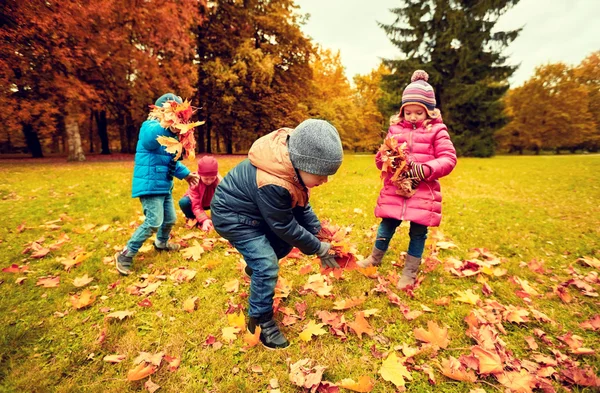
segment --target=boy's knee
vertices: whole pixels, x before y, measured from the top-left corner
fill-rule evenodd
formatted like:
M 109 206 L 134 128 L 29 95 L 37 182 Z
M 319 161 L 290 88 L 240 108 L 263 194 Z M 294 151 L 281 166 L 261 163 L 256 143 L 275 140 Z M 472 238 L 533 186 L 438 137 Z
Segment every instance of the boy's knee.
M 158 231 L 159 227 L 159 226 L 150 225 L 149 227 L 152 233 L 156 233 Z

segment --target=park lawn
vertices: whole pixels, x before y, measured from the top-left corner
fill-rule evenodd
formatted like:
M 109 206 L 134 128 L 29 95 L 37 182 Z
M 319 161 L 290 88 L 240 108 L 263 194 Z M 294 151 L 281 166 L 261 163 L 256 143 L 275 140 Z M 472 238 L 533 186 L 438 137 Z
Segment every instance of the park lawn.
M 516 292 L 521 289 L 514 278 L 525 280 L 540 294 L 531 296 L 531 306 L 547 315 L 553 322 L 538 321 L 530 314 L 526 323 L 501 322 L 505 331 L 498 336 L 517 359 L 531 361 L 537 353 L 554 358 L 554 349 L 599 373 L 599 355 L 574 355 L 558 337 L 570 332 L 582 338 L 581 346 L 599 351 L 599 332 L 581 328 L 580 324 L 598 314 L 599 297 L 585 296 L 573 285 L 565 290 L 573 299 L 565 304 L 553 291 L 576 274 L 586 275 L 597 293 L 597 269 L 578 262 L 580 257 L 600 258 L 600 155 L 569 156 L 462 158 L 452 174 L 442 180 L 444 215 L 437 237 L 458 247 L 440 250 L 431 231 L 426 254 L 442 261 L 423 280 L 412 298 L 390 286 L 410 310 L 432 309 L 409 322 L 386 295 L 373 290 L 378 283 L 355 270 L 344 272 L 344 280 L 331 279 L 334 297 L 324 298 L 300 291 L 310 276 L 298 273 L 304 265 L 318 263 L 311 257 L 284 261 L 279 272 L 294 287 L 281 305 L 291 307 L 306 302 L 306 318 L 282 329 L 293 345 L 282 351 L 268 351 L 260 345 L 246 349 L 241 332 L 233 343 L 227 343 L 220 332 L 229 325 L 226 311 L 230 305 L 246 305 L 248 286 L 239 269 L 239 257 L 222 241 L 196 261 L 185 259 L 182 253 L 168 255 L 149 250 L 139 253 L 132 276 L 120 277 L 107 259 L 125 244 L 142 215 L 139 201 L 129 197 L 133 162 L 46 163 L 42 161 L 0 162 L 0 268 L 28 264 L 28 273 L 0 272 L 0 392 L 120 392 L 144 390 L 144 381 L 130 382 L 125 378 L 139 352 L 164 353 L 182 360 L 176 371 L 169 371 L 166 362 L 150 377 L 163 391 L 192 392 L 269 392 L 269 380 L 277 379 L 282 393 L 300 391 L 290 382 L 288 364 L 307 358 L 326 368 L 322 379 L 334 382 L 366 375 L 374 380 L 373 392 L 395 392 L 395 386 L 378 373 L 384 360 L 377 354 L 404 356 L 400 346 L 420 347 L 413 330 L 433 321 L 448 328 L 449 346 L 436 352 L 429 349 L 406 362 L 413 380 L 405 383 L 409 392 L 466 392 L 478 388 L 491 393 L 503 389 L 496 377 L 482 375 L 476 383 L 459 382 L 443 376 L 435 364 L 452 356 L 468 355 L 475 341 L 466 334 L 465 317 L 487 299 L 529 310 L 528 305 Z M 341 169 L 327 184 L 311 191 L 311 203 L 318 217 L 352 229 L 347 238 L 366 257 L 373 244 L 377 222 L 372 213 L 381 184 L 371 156 L 347 154 Z M 328 331 L 305 342 L 298 337 L 310 319 L 320 324 L 317 311 L 332 311 L 335 301 L 366 295 L 364 304 L 342 312 L 348 322 L 354 321 L 356 311 L 377 308 L 379 313 L 367 319 L 375 332 L 373 337 L 348 330 L 345 342 Z M 449 258 L 466 259 L 473 248 L 484 248 L 502 259 L 503 276 L 479 274 L 494 292 L 486 297 L 476 276 L 460 278 L 443 268 Z M 198 272 L 190 282 L 177 283 L 168 277 L 149 297 L 151 308 L 137 305 L 146 297 L 133 295 L 126 291 L 146 273 L 150 282 L 181 265 Z M 408 244 L 408 226 L 401 225 L 378 272 L 382 278 L 401 271 L 402 255 Z M 38 241 L 45 247 L 57 242 L 63 233 L 71 239 L 39 259 L 22 252 L 30 242 Z M 89 307 L 76 310 L 68 299 L 88 288 L 97 298 Z M 478 306 L 458 301 L 459 294 L 470 289 L 482 299 Z M 35 286 L 39 276 L 60 276 L 58 288 Z M 176 241 L 194 232 L 185 227 L 182 213 L 173 232 Z M 223 175 L 243 157 L 218 157 Z M 71 255 L 79 255 L 82 263 L 66 272 L 61 261 Z M 135 314 L 122 320 L 104 318 L 109 312 L 129 310 Z M 438 384 L 431 387 L 426 374 L 417 368 L 430 364 Z M 198 296 L 197 309 L 190 313 L 182 309 L 185 299 Z M 86 274 L 94 280 L 83 288 L 74 287 L 73 280 Z M 228 293 L 223 285 L 237 278 L 241 282 L 238 293 Z M 546 273 L 537 273 L 526 266 L 533 260 L 543 263 Z M 125 355 L 122 363 L 103 362 L 105 355 Z M 185 192 L 186 182 L 175 182 L 175 200 Z M 576 392 L 591 392 L 595 388 L 564 384 Z M 553 345 L 546 345 L 533 331 L 540 328 Z M 532 351 L 524 339 L 533 336 L 540 349 Z M 223 344 L 219 349 L 204 343 L 210 336 Z M 451 300 L 448 306 L 433 303 L 444 296 Z M 560 392 L 561 383 L 553 378 L 554 387 Z M 103 328 L 106 334 L 104 341 L 98 340 Z

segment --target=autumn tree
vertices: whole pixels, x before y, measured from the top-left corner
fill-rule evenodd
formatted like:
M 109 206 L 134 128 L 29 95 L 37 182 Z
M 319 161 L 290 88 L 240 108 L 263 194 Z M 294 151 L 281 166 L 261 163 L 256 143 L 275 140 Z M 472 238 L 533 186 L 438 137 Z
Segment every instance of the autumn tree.
M 391 75 L 384 77 L 383 88 L 389 93 L 389 100 L 382 105 L 387 116 L 400 108 L 402 91 L 409 82 L 413 71 L 417 69 L 424 69 L 430 74 L 429 82 L 435 89 L 437 104 L 449 129 L 458 152 L 463 155 L 487 157 L 494 154 L 494 132 L 506 124 L 506 116 L 503 110 L 502 97 L 509 87 L 507 80 L 517 67 L 506 65 L 506 57 L 501 53 L 517 36 L 520 30 L 506 31 L 496 31 L 495 26 L 500 16 L 518 2 L 518 0 L 487 0 L 479 1 L 465 0 L 449 2 L 444 0 L 427 0 L 405 1 L 390 11 L 397 17 L 393 24 L 380 24 L 393 44 L 400 50 L 401 58 L 396 60 L 386 60 L 385 64 L 391 69 Z
M 35 155 L 42 155 L 42 145 L 47 145 L 65 135 L 72 135 L 71 142 L 76 142 L 78 136 L 66 133 L 78 129 L 91 115 L 97 120 L 103 153 L 108 152 L 107 120 L 112 119 L 120 129 L 122 150 L 128 152 L 133 150 L 139 126 L 147 115 L 147 105 L 166 90 L 173 90 L 184 96 L 192 96 L 196 78 L 195 69 L 192 63 L 194 56 L 194 38 L 190 27 L 202 2 L 187 0 L 175 2 L 102 0 L 104 1 L 60 2 L 53 3 L 38 1 L 22 2 L 10 1 L 5 3 L 1 20 L 11 22 L 2 24 L 0 50 L 3 71 L 0 75 L 3 95 L 0 99 L 16 103 L 18 109 L 9 121 L 9 128 L 20 127 L 31 152 Z
M 372 70 L 370 74 L 364 75 L 356 75 L 354 78 L 354 102 L 358 115 L 356 131 L 353 136 L 351 143 L 355 151 L 375 151 L 381 143 L 387 131 L 388 122 L 379 109 L 378 104 L 384 95 L 381 85 L 382 77 L 389 74 L 389 70 L 381 63 L 378 68 Z
M 507 113 L 511 118 L 510 123 L 499 132 L 497 137 L 502 147 L 518 151 L 525 149 L 531 149 L 539 153 L 542 149 L 559 151 L 563 149 L 575 150 L 594 140 L 596 133 L 596 126 L 590 110 L 590 102 L 588 94 L 588 87 L 580 82 L 576 76 L 575 70 L 562 63 L 556 63 L 543 66 L 537 68 L 534 76 L 522 86 L 510 91 L 506 98 L 507 108 Z
M 294 126 L 307 115 L 300 105 L 311 80 L 309 58 L 313 50 L 310 42 L 300 31 L 301 16 L 296 13 L 297 6 L 290 0 L 247 0 L 243 1 L 221 0 L 213 2 L 203 16 L 206 21 L 198 30 L 197 48 L 198 54 L 198 100 L 202 107 L 201 116 L 206 122 L 206 128 L 199 130 L 199 145 L 204 146 L 209 153 L 214 145 L 219 151 L 221 140 L 227 153 L 248 149 L 251 143 L 258 137 L 282 126 Z
M 591 136 L 584 141 L 584 145 L 588 150 L 596 152 L 600 149 L 600 51 L 595 51 L 583 60 L 581 64 L 575 69 L 575 75 L 580 84 L 587 88 L 589 101 L 589 111 L 595 123 L 595 130 Z

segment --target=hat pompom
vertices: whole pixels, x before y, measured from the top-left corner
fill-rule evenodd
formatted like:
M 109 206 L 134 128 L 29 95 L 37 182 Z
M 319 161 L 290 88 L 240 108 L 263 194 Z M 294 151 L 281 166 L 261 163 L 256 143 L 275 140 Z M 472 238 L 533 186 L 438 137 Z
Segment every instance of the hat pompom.
M 414 82 L 418 80 L 424 80 L 426 83 L 428 80 L 429 76 L 427 72 L 423 70 L 416 70 L 413 74 L 411 78 L 411 82 Z

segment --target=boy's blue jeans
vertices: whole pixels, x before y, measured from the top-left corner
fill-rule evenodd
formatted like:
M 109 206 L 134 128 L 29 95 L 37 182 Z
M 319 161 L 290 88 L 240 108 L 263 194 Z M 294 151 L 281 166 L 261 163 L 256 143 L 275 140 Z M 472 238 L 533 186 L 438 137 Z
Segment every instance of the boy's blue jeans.
M 144 222 L 137 228 L 127 244 L 128 255 L 135 255 L 147 239 L 151 236 L 153 232 L 157 232 L 157 243 L 162 244 L 167 243 L 172 228 L 176 222 L 176 212 L 174 207 L 172 194 L 160 195 L 143 196 L 139 198 L 142 205 L 145 218 Z
M 275 288 L 278 278 L 279 264 L 279 260 L 291 252 L 292 246 L 284 242 L 273 234 L 266 234 L 258 237 L 247 240 L 231 243 L 243 256 L 248 266 L 253 272 L 251 278 L 248 316 L 256 318 L 265 314 L 272 313 Z
M 410 225 L 409 235 L 410 239 L 407 254 L 421 259 L 423 253 L 427 237 L 428 227 L 417 223 L 411 222 Z M 377 236 L 375 244 L 376 248 L 382 251 L 386 251 L 397 227 L 401 224 L 402 221 L 390 218 L 383 218 L 378 228 Z

